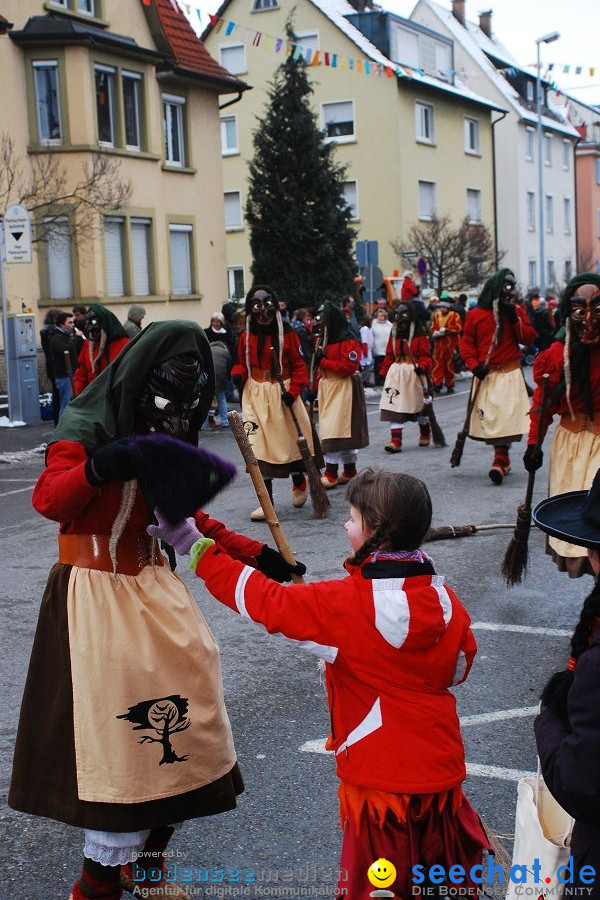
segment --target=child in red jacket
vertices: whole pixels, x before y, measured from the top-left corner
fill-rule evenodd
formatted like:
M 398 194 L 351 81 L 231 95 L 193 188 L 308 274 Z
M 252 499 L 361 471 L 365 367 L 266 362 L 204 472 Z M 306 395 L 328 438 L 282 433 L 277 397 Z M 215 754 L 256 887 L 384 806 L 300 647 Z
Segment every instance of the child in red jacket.
M 452 685 L 465 681 L 477 649 L 467 612 L 442 575 L 436 575 L 430 558 L 419 549 L 431 521 L 431 501 L 425 483 L 407 474 L 365 469 L 349 482 L 350 519 L 345 526 L 353 554 L 345 563 L 348 578 L 284 588 L 250 567 L 229 558 L 209 539 L 202 537 L 192 519 L 171 526 L 161 520 L 147 532 L 168 541 L 180 552 L 191 552 L 191 567 L 218 600 L 271 633 L 283 635 L 324 661 L 331 726 L 327 747 L 336 757 L 343 838 L 340 884 L 354 900 L 368 898 L 372 887 L 366 872 L 379 857 L 391 861 L 397 870 L 393 897 L 410 897 L 413 865 L 462 865 L 467 873 L 465 884 L 475 889 L 468 876 L 472 866 L 481 862 L 482 850 L 489 848 L 482 823 L 460 788 L 467 771 Z

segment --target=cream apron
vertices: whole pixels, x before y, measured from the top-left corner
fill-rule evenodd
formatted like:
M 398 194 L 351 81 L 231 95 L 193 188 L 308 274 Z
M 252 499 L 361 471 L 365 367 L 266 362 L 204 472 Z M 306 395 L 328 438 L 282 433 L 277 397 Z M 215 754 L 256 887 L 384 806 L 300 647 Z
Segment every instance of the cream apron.
M 348 377 L 340 377 L 332 373 L 323 371 L 319 383 L 318 397 L 319 409 L 319 435 L 321 442 L 332 439 L 350 438 L 352 427 L 352 406 L 353 400 L 352 379 Z
M 559 424 L 555 430 L 550 453 L 549 484 L 548 496 L 552 496 L 569 491 L 587 490 L 591 487 L 593 479 L 600 466 L 600 435 L 588 430 L 573 432 Z M 586 555 L 586 549 L 549 536 L 548 540 L 551 548 L 559 555 L 566 558 L 579 558 Z
M 166 567 L 145 566 L 137 576 L 119 575 L 118 585 L 111 573 L 74 566 L 70 574 L 67 599 L 73 690 L 73 718 L 79 800 L 112 803 L 137 803 L 173 796 L 207 785 L 230 771 L 236 760 L 229 720 L 224 706 L 218 645 L 185 585 Z
M 405 362 L 393 362 L 387 373 L 379 406 L 380 412 L 398 415 L 420 413 L 424 408 L 423 392 L 421 384 L 412 364 Z
M 274 465 L 284 465 L 302 459 L 297 443 L 297 433 L 290 413 L 282 402 L 282 393 L 280 385 L 269 381 L 260 382 L 249 378 L 244 387 L 242 401 L 242 414 L 247 434 L 256 458 Z M 311 426 L 305 406 L 300 397 L 295 400 L 293 408 L 303 434 L 306 439 L 312 456 L 314 456 L 314 448 Z M 289 380 L 285 380 L 285 387 L 289 388 Z
M 490 442 L 500 442 L 501 440 L 518 439 L 529 431 L 529 413 L 530 405 L 522 372 L 519 366 L 510 372 L 491 370 L 480 385 L 470 419 L 469 430 L 469 438 Z M 478 381 L 474 376 L 471 390 L 476 390 Z

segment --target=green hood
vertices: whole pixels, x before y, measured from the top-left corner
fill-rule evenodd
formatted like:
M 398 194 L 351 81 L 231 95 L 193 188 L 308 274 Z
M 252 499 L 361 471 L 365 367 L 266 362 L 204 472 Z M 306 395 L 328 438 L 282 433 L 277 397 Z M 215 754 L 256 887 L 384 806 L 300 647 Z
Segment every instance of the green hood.
M 358 340 L 355 332 L 351 329 L 341 308 L 337 305 L 330 301 L 326 301 L 324 305 L 323 314 L 323 319 L 327 332 L 327 343 L 332 344 L 339 343 L 345 340 Z
M 203 391 L 194 418 L 190 424 L 190 442 L 197 440 L 197 434 L 207 414 L 214 392 L 214 373 L 210 345 L 202 329 L 195 322 L 179 320 L 152 323 L 145 328 L 123 349 L 115 360 L 76 398 L 67 406 L 53 435 L 52 442 L 63 440 L 83 443 L 89 455 L 109 441 L 132 436 L 134 432 L 135 404 L 145 387 L 155 366 L 175 356 L 189 354 L 198 355 L 208 376 L 208 383 Z
M 500 292 L 503 282 L 507 275 L 514 275 L 513 271 L 508 268 L 502 268 L 493 274 L 485 283 L 477 302 L 478 307 L 486 309 L 492 309 L 493 305 L 493 301 L 499 297 Z
M 127 338 L 128 336 L 122 324 L 112 312 L 101 304 L 94 303 L 89 306 L 89 311 L 93 311 L 96 314 L 100 321 L 102 329 L 107 335 L 107 344 L 119 338 Z
M 564 323 L 569 316 L 570 312 L 570 299 L 575 293 L 578 287 L 584 284 L 593 284 L 600 288 L 600 275 L 593 273 L 582 273 L 573 277 L 568 283 L 565 288 L 561 298 L 560 307 L 561 316 Z

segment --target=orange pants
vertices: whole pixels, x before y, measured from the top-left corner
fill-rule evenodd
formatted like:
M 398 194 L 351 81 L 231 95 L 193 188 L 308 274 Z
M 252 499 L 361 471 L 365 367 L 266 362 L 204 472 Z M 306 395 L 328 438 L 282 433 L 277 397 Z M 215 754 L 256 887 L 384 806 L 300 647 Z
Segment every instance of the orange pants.
M 453 355 L 456 344 L 454 339 L 446 337 L 441 337 L 434 342 L 433 357 L 433 368 L 432 377 L 434 385 L 441 385 L 444 383 L 447 388 L 455 387 L 455 373 L 453 363 Z

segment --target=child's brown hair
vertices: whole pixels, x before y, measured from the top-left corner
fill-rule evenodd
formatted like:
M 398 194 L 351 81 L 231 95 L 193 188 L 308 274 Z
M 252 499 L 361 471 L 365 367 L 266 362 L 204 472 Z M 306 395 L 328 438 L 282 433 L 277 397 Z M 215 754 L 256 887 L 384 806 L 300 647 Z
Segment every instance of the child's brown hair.
M 396 473 L 380 469 L 365 468 L 350 481 L 346 493 L 346 500 L 360 512 L 364 525 L 374 533 L 358 550 L 350 562 L 358 566 L 369 554 L 380 548 L 411 551 L 419 548 L 431 524 L 432 512 L 431 498 L 424 482 L 413 476 L 403 473 Z

